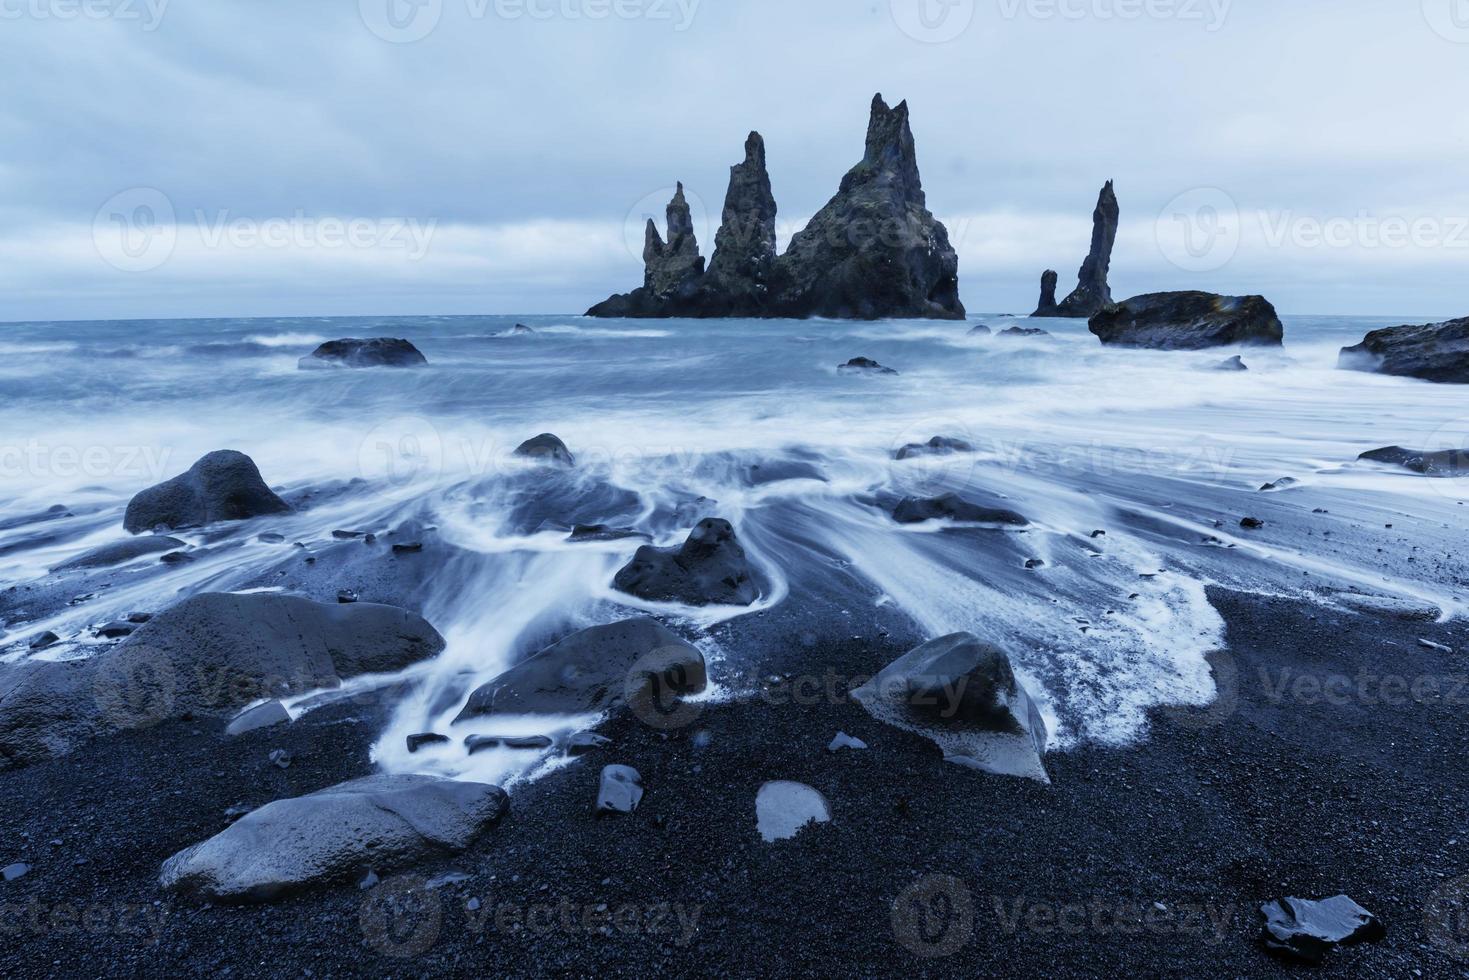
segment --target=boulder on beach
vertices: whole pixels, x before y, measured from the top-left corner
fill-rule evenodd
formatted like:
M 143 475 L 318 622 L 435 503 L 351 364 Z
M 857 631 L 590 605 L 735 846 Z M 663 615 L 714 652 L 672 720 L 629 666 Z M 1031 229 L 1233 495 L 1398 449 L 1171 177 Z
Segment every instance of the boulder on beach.
M 563 466 L 574 466 L 575 458 L 561 439 L 550 433 L 543 433 L 524 442 L 513 451 L 515 456 Z
M 968 501 L 956 494 L 952 493 L 933 498 L 908 497 L 902 500 L 894 510 L 893 517 L 898 523 L 915 524 L 935 520 L 950 520 L 962 522 L 1002 524 L 1020 526 L 1029 524 L 1028 518 L 1008 509 L 985 507 Z
M 500 819 L 508 808 L 508 796 L 496 786 L 417 775 L 375 775 L 295 798 L 279 800 L 251 812 L 214 837 L 178 852 L 163 863 L 159 884 L 170 892 L 218 903 L 268 902 L 305 888 L 354 882 L 370 871 L 382 874 L 462 851 Z
M 919 457 L 973 452 L 974 448 L 970 443 L 959 439 L 941 436 L 935 436 L 926 443 L 906 445 L 897 451 L 895 458 L 900 461 Z
M 748 560 L 729 521 L 709 517 L 698 524 L 681 547 L 667 549 L 645 546 L 639 548 L 632 560 L 617 573 L 613 583 L 616 589 L 649 601 L 679 602 L 690 605 L 726 605 L 749 606 L 758 599 L 760 593 Z
M 658 705 L 643 699 L 667 699 L 702 692 L 707 684 L 705 661 L 697 648 L 652 619 L 638 618 L 579 631 L 546 648 L 475 690 L 454 722 L 495 715 L 583 714 L 613 710 L 631 702 L 638 708 Z
M 642 777 L 636 769 L 623 765 L 607 765 L 601 770 L 598 793 L 594 808 L 596 814 L 629 814 L 635 812 L 644 794 Z
M 53 568 L 53 572 L 109 568 L 148 556 L 187 548 L 186 541 L 163 535 L 146 535 L 98 547 Z
M 748 135 L 743 161 L 733 167 L 713 257 L 705 271 L 681 184 L 668 208 L 667 242 L 650 219 L 645 231 L 644 284 L 630 293 L 614 296 L 588 310 L 590 316 L 633 317 L 825 317 L 847 319 L 902 317 L 964 319 L 957 284 L 958 259 L 943 224 L 926 208 L 906 102 L 890 108 L 878 94 L 872 101 L 864 157 L 844 178 L 838 192 L 792 240 L 785 254 L 776 256 L 776 207 L 766 166 L 765 143 L 758 133 Z
M 1454 478 L 1469 475 L 1469 450 L 1416 451 L 1397 446 L 1391 446 L 1363 453 L 1359 456 L 1359 460 L 1386 464 L 1398 467 L 1432 478 Z
M 323 343 L 311 354 L 298 360 L 299 369 L 310 369 L 334 367 L 355 368 L 389 367 L 402 368 L 426 366 L 428 362 L 425 356 L 408 340 L 396 338 L 383 338 L 363 339 L 347 338 Z
M 135 535 L 158 528 L 174 530 L 201 526 L 223 521 L 235 521 L 291 512 L 292 508 L 267 486 L 253 460 L 238 451 L 220 450 L 202 457 L 186 473 L 142 491 L 133 497 L 125 512 L 124 529 Z
M 858 356 L 837 367 L 840 373 L 855 374 L 896 375 L 900 372 L 884 366 L 872 359 Z
M 1047 727 L 1032 696 L 1016 677 L 1008 654 L 968 633 L 959 633 L 926 642 L 888 666 L 851 695 L 878 720 L 928 737 L 939 745 L 948 761 L 996 774 L 1022 776 L 1050 782 L 1042 761 L 1048 738 Z
M 1386 936 L 1386 930 L 1381 921 L 1346 895 L 1339 895 L 1319 902 L 1291 897 L 1274 900 L 1261 906 L 1261 912 L 1265 919 L 1262 940 L 1267 950 L 1286 959 L 1319 965 L 1333 948 L 1380 940 Z
M 1230 297 L 1194 291 L 1145 294 L 1107 307 L 1091 317 L 1088 329 L 1106 345 L 1169 350 L 1194 350 L 1239 344 L 1281 346 L 1283 339 L 1283 327 L 1273 306 L 1261 296 Z
M 90 739 L 193 715 L 226 716 L 262 698 L 271 699 L 339 686 L 342 680 L 357 675 L 394 672 L 441 652 L 444 639 L 424 619 L 399 608 L 361 603 L 347 605 L 318 603 L 292 596 L 264 593 L 242 595 L 214 593 L 194 596 L 157 615 L 109 651 L 82 661 L 20 664 L 0 669 L 0 765 L 22 763 L 63 755 Z
M 1398 376 L 1411 377 L 1434 382 L 1464 384 L 1469 383 L 1469 317 L 1439 323 L 1381 329 L 1368 333 L 1360 344 L 1341 350 L 1339 366 L 1345 369 L 1368 371 Z

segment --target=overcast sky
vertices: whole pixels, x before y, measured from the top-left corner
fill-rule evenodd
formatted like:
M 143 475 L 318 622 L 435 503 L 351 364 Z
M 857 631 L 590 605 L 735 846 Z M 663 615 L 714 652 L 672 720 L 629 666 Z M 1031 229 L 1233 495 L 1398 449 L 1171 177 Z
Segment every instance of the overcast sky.
M 641 225 L 685 181 L 707 257 L 727 178 L 750 128 L 766 137 L 783 241 L 826 201 L 860 153 L 871 94 L 909 101 L 927 198 L 959 249 L 962 297 L 972 312 L 1030 312 L 1043 268 L 1057 268 L 1068 291 L 1086 250 L 1098 187 L 1115 177 L 1124 219 L 1111 277 L 1115 296 L 1178 288 L 1264 293 L 1285 313 L 1360 313 L 1422 318 L 1469 315 L 1469 0 L 525 0 L 0 0 L 0 320 L 166 316 L 573 312 L 641 282 Z

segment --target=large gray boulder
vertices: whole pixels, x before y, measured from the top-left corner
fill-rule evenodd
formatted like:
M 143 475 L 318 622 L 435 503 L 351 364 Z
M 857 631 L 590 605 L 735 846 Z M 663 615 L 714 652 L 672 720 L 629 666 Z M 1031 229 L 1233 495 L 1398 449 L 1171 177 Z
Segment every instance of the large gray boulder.
M 266 486 L 255 463 L 247 455 L 235 451 L 223 450 L 210 453 L 199 460 L 184 474 L 140 492 L 130 502 L 125 512 L 124 529 L 135 534 L 159 528 L 176 529 L 196 527 L 222 521 L 235 521 L 289 512 L 293 509 Z
M 640 618 L 579 631 L 548 647 L 474 691 L 455 723 L 492 715 L 581 714 L 614 710 L 632 701 L 635 707 L 668 708 L 672 698 L 704 691 L 707 681 L 705 661 L 699 650 L 652 619 Z
M 426 366 L 429 361 L 409 340 L 397 338 L 381 338 L 365 339 L 347 338 L 323 343 L 309 355 L 299 360 L 298 367 L 303 370 L 335 367 L 356 368 L 388 367 L 405 368 Z
M 377 775 L 348 782 L 302 797 L 276 801 L 247 814 L 218 835 L 175 854 L 164 862 L 158 881 L 165 890 L 218 903 L 266 902 L 308 887 L 347 883 L 370 871 L 384 875 L 432 858 L 459 853 L 501 818 L 509 806 L 506 794 L 496 786 L 415 775 Z
M 1058 304 L 1051 316 L 1070 318 L 1089 318 L 1113 303 L 1108 280 L 1111 257 L 1118 231 L 1120 212 L 1113 182 L 1108 180 L 1102 189 L 1093 216 L 1094 226 L 1090 250 L 1079 271 L 1077 288 Z
M 1105 308 L 1091 317 L 1088 329 L 1106 345 L 1171 350 L 1194 350 L 1239 344 L 1280 346 L 1283 340 L 1283 327 L 1273 306 L 1261 296 L 1230 297 L 1194 291 L 1147 294 Z
M 1008 654 L 968 633 L 958 633 L 928 642 L 890 664 L 877 677 L 851 694 L 877 719 L 934 740 L 944 752 L 947 761 L 988 772 L 1025 777 L 1050 782 L 1042 761 L 1048 737 L 1047 727 L 1032 696 L 1016 678 Z
M 732 525 L 726 520 L 710 518 L 700 522 L 692 531 L 684 544 L 676 549 L 661 549 L 650 545 L 639 548 L 632 560 L 616 574 L 613 585 L 616 589 L 649 601 L 679 602 L 690 605 L 726 605 L 749 606 L 758 599 L 760 593 L 745 552 L 736 539 Z
M 198 594 L 156 616 L 112 649 L 82 661 L 63 663 L 24 663 L 0 670 L 0 765 L 25 763 L 62 755 L 88 740 L 121 731 L 144 728 L 189 715 L 228 716 L 254 701 L 295 695 L 340 685 L 343 679 L 366 674 L 395 672 L 441 652 L 444 639 L 422 618 L 399 608 L 367 604 L 324 604 L 288 595 L 258 594 Z
M 1469 384 L 1469 317 L 1445 322 L 1415 326 L 1402 326 L 1372 331 L 1357 345 L 1342 349 L 1339 363 L 1342 368 L 1410 377 L 1441 383 Z

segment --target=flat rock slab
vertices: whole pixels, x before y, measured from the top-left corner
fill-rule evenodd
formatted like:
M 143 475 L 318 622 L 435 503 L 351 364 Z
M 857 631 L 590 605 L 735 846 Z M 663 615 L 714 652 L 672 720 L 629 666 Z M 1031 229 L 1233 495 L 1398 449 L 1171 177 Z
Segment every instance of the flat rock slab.
M 384 338 L 362 339 L 349 338 L 323 343 L 310 355 L 299 360 L 298 367 L 302 370 L 333 367 L 356 368 L 388 367 L 399 368 L 423 367 L 429 363 L 426 358 L 409 340 L 397 338 Z
M 226 729 L 226 734 L 233 737 L 261 729 L 291 722 L 291 717 L 283 703 L 278 700 L 273 700 L 246 710 L 229 723 Z
M 1381 921 L 1346 895 L 1339 895 L 1321 901 L 1287 898 L 1272 901 L 1260 907 L 1265 919 L 1263 940 L 1268 950 L 1287 958 L 1319 964 L 1334 947 L 1379 940 L 1385 937 L 1386 931 Z
M 408 867 L 424 859 L 460 852 L 503 816 L 509 804 L 505 793 L 496 786 L 413 775 L 378 775 L 345 783 L 307 796 L 277 801 L 247 814 L 218 835 L 175 854 L 163 864 L 159 880 L 164 890 L 220 903 L 266 902 L 304 888 L 357 881 L 369 870 L 383 873 Z
M 820 792 L 806 784 L 788 781 L 771 781 L 762 785 L 756 796 L 756 814 L 757 830 L 764 841 L 769 842 L 793 838 L 809 824 L 830 822 L 832 818 L 830 807 L 826 799 Z
M 109 568 L 147 556 L 165 553 L 186 548 L 188 543 L 174 537 L 159 535 L 149 535 L 130 539 L 96 548 L 53 568 L 52 571 L 59 572 L 88 569 Z

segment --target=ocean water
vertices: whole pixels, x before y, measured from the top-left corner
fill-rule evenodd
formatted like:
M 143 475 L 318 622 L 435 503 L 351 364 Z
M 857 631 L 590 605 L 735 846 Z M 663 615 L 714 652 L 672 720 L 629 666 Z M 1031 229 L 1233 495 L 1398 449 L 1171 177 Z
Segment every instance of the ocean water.
M 248 452 L 271 485 L 289 494 L 333 487 L 293 516 L 181 536 L 212 548 L 197 562 L 161 571 L 40 619 L 7 622 L 0 659 L 24 658 L 28 639 L 49 628 L 68 640 L 46 657 L 94 655 L 85 627 L 134 610 L 162 608 L 189 591 L 269 588 L 300 555 L 256 540 L 267 524 L 293 541 L 329 541 L 333 528 L 389 528 L 409 518 L 434 526 L 455 557 L 426 581 L 415 601 L 450 643 L 444 656 L 411 672 L 417 681 L 374 751 L 384 768 L 506 780 L 526 770 L 525 757 L 493 752 L 466 758 L 457 746 L 407 756 L 404 735 L 446 726 L 471 690 L 565 630 L 652 611 L 695 629 L 798 602 L 811 581 L 836 565 L 852 573 L 851 603 L 896 607 L 927 636 L 968 629 L 1007 648 L 1049 720 L 1053 750 L 1146 738 L 1147 710 L 1158 705 L 1204 706 L 1216 695 L 1205 655 L 1227 643 L 1204 589 L 1209 583 L 1330 603 L 1349 591 L 1429 602 L 1447 619 L 1464 613 L 1466 586 L 1456 547 L 1467 526 L 1464 480 L 1430 480 L 1355 461 L 1361 452 L 1389 444 L 1435 449 L 1469 445 L 1469 407 L 1460 388 L 1337 370 L 1337 350 L 1392 319 L 1288 317 L 1283 350 L 1244 349 L 1245 374 L 1210 369 L 1234 350 L 1179 353 L 1103 349 L 1082 323 L 971 316 L 970 322 L 611 321 L 538 316 L 205 320 L 0 325 L 0 520 L 64 504 L 70 514 L 38 538 L 30 527 L 0 528 L 0 587 L 45 580 L 48 569 L 85 550 L 123 537 L 121 515 L 131 495 L 222 447 Z M 684 539 L 697 498 L 704 512 L 730 519 L 764 580 L 763 597 L 750 609 L 651 606 L 610 590 L 611 579 L 640 541 L 570 545 L 564 528 L 575 522 L 637 527 L 667 545 Z M 296 361 L 323 340 L 347 336 L 407 336 L 432 362 L 423 370 L 298 371 Z M 896 499 L 954 491 L 1020 511 L 1033 522 L 1026 530 L 899 525 L 888 515 Z M 510 456 L 516 444 L 542 431 L 559 434 L 579 459 L 571 474 L 551 473 Z M 966 439 L 977 452 L 897 463 L 895 449 L 937 435 Z M 1050 338 L 969 337 L 974 323 L 1044 325 Z M 900 371 L 897 376 L 845 376 L 836 366 L 860 354 Z M 705 643 L 718 696 L 741 696 L 719 682 L 739 653 Z M 788 480 L 752 480 L 751 465 L 802 464 Z M 470 730 L 541 734 L 546 723 L 513 719 Z M 1238 526 L 1244 515 L 1267 521 L 1259 533 Z M 1282 490 L 1259 489 L 1286 476 L 1297 482 Z

